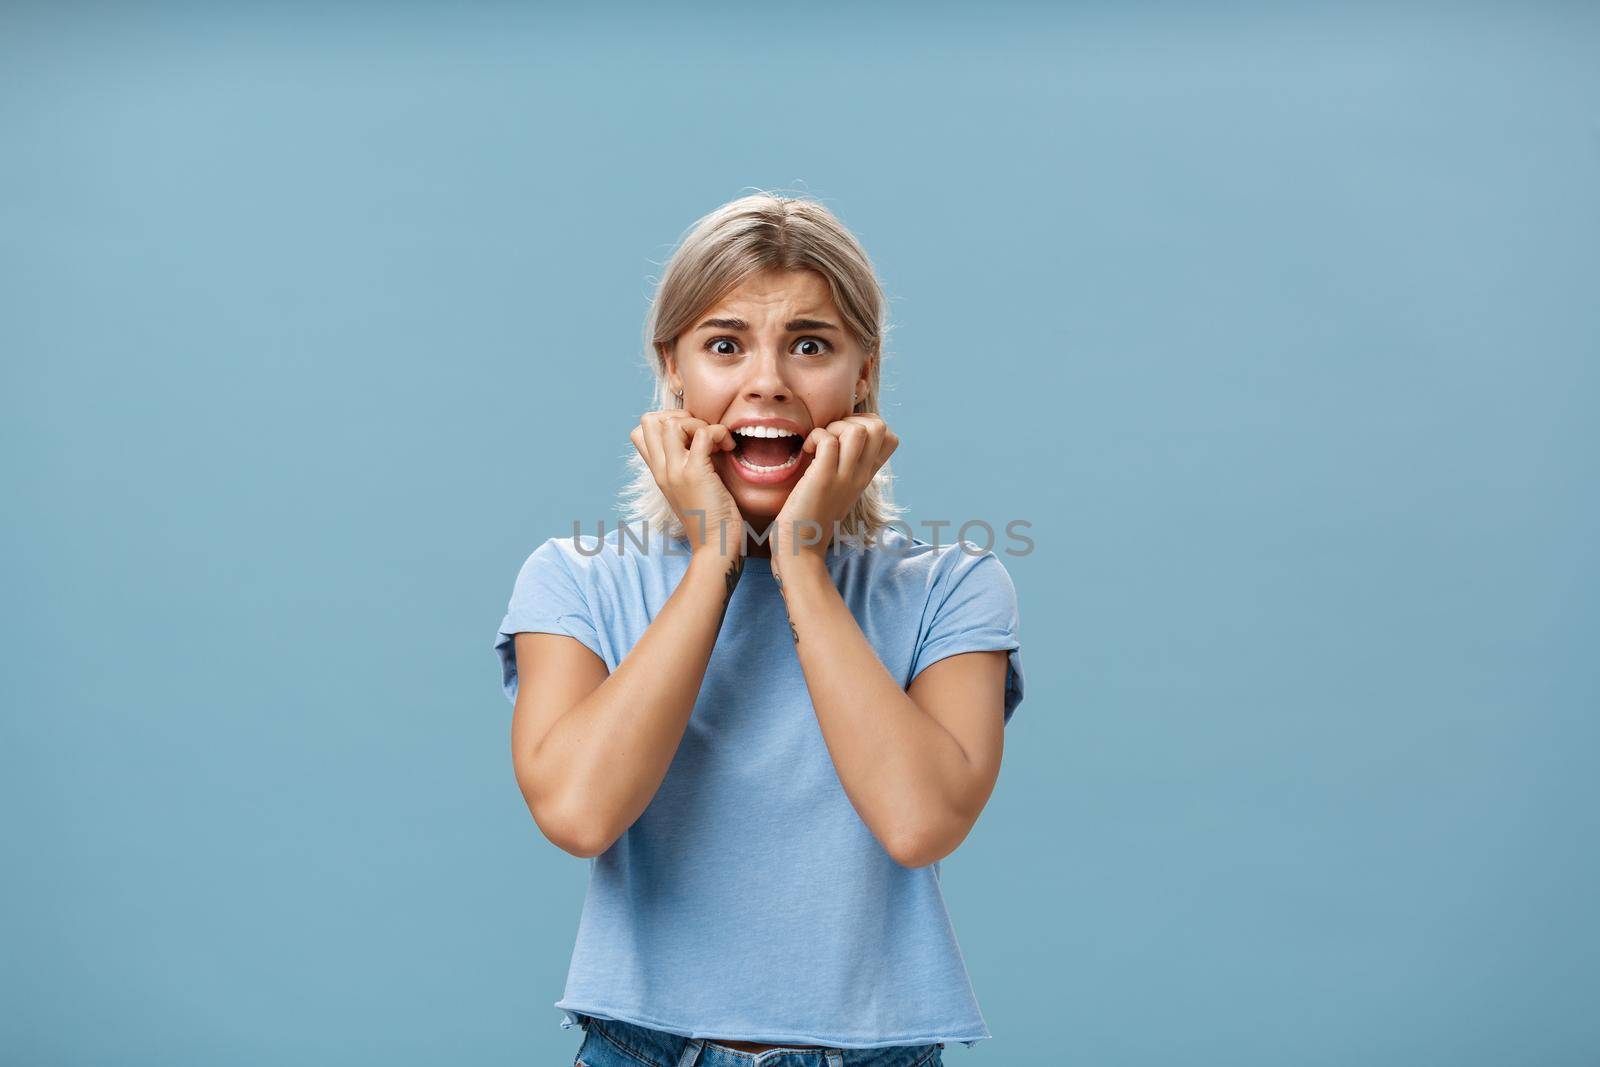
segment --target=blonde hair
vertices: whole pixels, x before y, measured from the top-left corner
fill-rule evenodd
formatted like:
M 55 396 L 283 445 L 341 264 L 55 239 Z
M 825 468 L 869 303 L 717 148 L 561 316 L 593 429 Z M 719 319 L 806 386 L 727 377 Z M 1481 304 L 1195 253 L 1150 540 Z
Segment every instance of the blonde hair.
M 852 413 L 878 413 L 884 338 L 888 332 L 887 301 L 864 249 L 835 216 L 818 201 L 761 192 L 728 202 L 694 222 L 669 260 L 652 302 L 644 334 L 648 366 L 655 378 L 655 410 L 680 409 L 684 404 L 671 390 L 665 357 L 681 334 L 717 300 L 751 276 L 769 270 L 813 270 L 825 279 L 835 304 L 872 364 L 866 395 L 858 398 Z M 673 538 L 684 538 L 685 530 L 637 451 L 626 455 L 633 476 L 622 492 L 623 511 L 629 523 L 642 523 Z M 833 532 L 843 539 L 858 542 L 876 540 L 886 526 L 899 519 L 901 511 L 892 501 L 892 474 L 886 461 Z

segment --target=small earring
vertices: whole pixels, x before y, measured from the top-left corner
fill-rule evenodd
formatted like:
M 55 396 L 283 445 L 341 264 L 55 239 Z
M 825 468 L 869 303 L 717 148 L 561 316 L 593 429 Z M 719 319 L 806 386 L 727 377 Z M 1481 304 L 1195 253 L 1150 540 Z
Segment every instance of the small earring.
M 857 394 L 853 393 L 852 398 L 852 402 L 853 404 L 858 402 Z

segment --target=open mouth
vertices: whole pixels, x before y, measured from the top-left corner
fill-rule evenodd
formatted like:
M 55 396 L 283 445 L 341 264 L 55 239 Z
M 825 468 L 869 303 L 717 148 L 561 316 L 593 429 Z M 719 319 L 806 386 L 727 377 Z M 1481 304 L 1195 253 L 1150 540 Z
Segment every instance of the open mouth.
M 733 455 L 736 462 L 752 472 L 763 474 L 772 474 L 797 466 L 805 438 L 779 427 L 747 426 L 734 431 L 735 449 Z

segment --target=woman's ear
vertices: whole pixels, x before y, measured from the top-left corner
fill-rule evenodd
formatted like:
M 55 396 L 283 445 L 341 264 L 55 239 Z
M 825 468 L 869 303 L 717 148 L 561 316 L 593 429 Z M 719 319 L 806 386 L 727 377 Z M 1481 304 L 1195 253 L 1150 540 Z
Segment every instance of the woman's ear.
M 862 368 L 855 389 L 860 400 L 864 401 L 868 395 L 871 379 L 875 369 L 877 358 L 876 354 L 869 354 L 864 360 Z
M 683 392 L 683 383 L 679 375 L 673 346 L 667 345 L 658 345 L 658 350 L 662 359 L 669 385 L 669 391 L 676 393 Z

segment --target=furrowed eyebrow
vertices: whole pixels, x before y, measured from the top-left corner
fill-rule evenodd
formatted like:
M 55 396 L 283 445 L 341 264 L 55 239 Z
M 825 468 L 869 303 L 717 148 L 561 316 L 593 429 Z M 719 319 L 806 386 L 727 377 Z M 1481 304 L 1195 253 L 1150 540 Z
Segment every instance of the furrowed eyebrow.
M 786 331 L 793 332 L 804 330 L 839 330 L 839 326 L 823 320 L 802 318 L 789 321 L 785 327 Z M 697 329 L 713 328 L 746 331 L 750 329 L 748 322 L 738 318 L 711 318 L 698 325 Z

